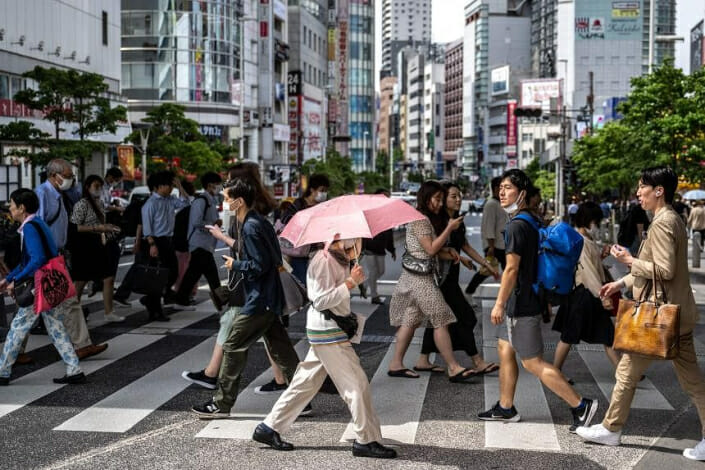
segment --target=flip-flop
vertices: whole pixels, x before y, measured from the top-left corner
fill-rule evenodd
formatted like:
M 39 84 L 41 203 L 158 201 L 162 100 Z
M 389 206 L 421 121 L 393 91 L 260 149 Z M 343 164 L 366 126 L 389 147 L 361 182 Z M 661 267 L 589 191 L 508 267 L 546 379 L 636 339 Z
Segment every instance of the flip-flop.
M 499 370 L 500 366 L 496 363 L 492 362 L 483 369 L 479 371 L 477 371 L 477 375 L 483 375 L 491 373 L 496 371 Z
M 435 365 L 430 366 L 432 367 L 413 367 L 413 370 L 417 372 L 426 372 L 439 373 L 443 373 L 445 372 L 445 368 L 441 366 Z
M 395 371 L 389 370 L 388 372 L 388 376 L 392 377 L 396 377 L 413 379 L 420 378 L 419 374 L 415 375 L 411 375 L 409 374 L 414 374 L 411 370 L 407 369 L 401 369 L 399 370 L 393 370 Z
M 449 381 L 453 383 L 465 383 L 479 374 L 466 367 L 464 370 L 455 375 L 449 376 Z M 471 372 L 469 374 L 465 375 L 467 372 Z

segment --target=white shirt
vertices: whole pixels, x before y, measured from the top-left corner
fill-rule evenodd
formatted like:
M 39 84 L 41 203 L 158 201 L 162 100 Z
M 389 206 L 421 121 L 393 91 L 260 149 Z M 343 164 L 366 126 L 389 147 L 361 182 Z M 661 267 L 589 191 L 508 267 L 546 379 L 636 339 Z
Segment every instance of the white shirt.
M 495 248 L 505 250 L 504 231 L 509 220 L 509 216 L 501 206 L 498 200 L 492 197 L 485 204 L 483 210 L 483 215 L 481 225 L 481 236 L 484 250 L 489 246 L 488 239 L 494 239 L 494 244 Z
M 320 311 L 328 309 L 338 316 L 347 316 L 351 314 L 350 301 L 350 291 L 344 282 L 350 275 L 349 268 L 342 265 L 324 249 L 319 251 L 311 260 L 307 272 L 307 294 L 312 303 L 308 310 L 306 328 L 311 330 L 322 331 L 339 327 L 333 320 L 326 320 Z

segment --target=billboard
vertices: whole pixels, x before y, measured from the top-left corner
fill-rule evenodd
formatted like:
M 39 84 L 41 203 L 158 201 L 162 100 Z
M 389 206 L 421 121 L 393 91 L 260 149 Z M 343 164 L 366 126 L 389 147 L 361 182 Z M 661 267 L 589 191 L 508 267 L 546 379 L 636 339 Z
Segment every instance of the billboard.
M 509 93 L 509 77 L 510 69 L 508 64 L 504 66 L 492 69 L 491 74 L 491 92 L 492 96 Z
M 643 18 L 642 0 L 575 0 L 575 40 L 642 40 Z
M 690 72 L 692 73 L 700 69 L 705 63 L 705 56 L 703 48 L 704 25 L 704 21 L 700 21 L 690 32 Z
M 123 172 L 123 180 L 133 181 L 135 178 L 135 168 L 134 153 L 133 146 L 129 145 L 119 145 L 117 148 L 118 162 L 120 170 Z
M 309 99 L 304 97 L 302 105 L 301 128 L 302 137 L 303 157 L 304 162 L 310 159 L 322 157 L 321 133 L 323 120 L 322 115 L 322 104 L 318 101 Z
M 517 103 L 516 100 L 508 100 L 507 105 L 507 123 L 505 152 L 507 157 L 516 157 L 517 153 L 517 118 L 515 115 L 515 111 L 517 107 Z
M 560 101 L 561 95 L 562 81 L 557 79 L 532 79 L 521 81 L 521 107 L 539 107 L 546 110 L 550 110 L 550 102 L 552 98 Z

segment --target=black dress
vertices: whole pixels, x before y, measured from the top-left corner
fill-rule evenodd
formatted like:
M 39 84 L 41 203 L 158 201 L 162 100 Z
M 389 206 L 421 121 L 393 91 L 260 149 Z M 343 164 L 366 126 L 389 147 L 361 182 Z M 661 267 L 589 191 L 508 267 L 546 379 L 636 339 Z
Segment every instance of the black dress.
M 440 287 L 444 299 L 456 317 L 457 322 L 450 324 L 448 328 L 454 351 L 465 351 L 470 357 L 478 354 L 473 330 L 477 322 L 475 312 L 467 301 L 459 283 L 459 274 L 461 263 L 451 265 L 447 275 Z M 451 235 L 447 246 L 453 248 L 459 253 L 466 241 L 466 226 L 462 223 Z M 421 349 L 421 354 L 427 354 L 438 351 L 433 338 L 433 328 L 426 328 Z
M 611 319 L 611 312 L 604 309 L 602 302 L 581 284 L 572 291 L 567 300 L 560 307 L 553 324 L 552 329 L 561 333 L 561 341 L 568 344 L 578 344 L 582 341 L 591 344 L 600 344 L 611 347 L 614 340 L 614 325 Z

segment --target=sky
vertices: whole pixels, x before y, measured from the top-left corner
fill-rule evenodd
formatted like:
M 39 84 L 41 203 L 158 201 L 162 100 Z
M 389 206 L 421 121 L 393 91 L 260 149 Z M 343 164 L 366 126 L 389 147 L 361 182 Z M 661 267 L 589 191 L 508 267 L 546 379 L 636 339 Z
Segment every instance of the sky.
M 463 9 L 468 0 L 432 0 L 432 41 L 442 43 L 449 42 L 462 37 L 464 24 L 463 15 Z M 685 37 L 685 42 L 676 42 L 676 65 L 683 68 L 685 72 L 689 72 L 689 31 L 701 19 L 705 16 L 705 5 L 703 0 L 676 0 L 677 8 L 677 30 L 676 34 Z M 381 62 L 381 37 L 379 34 L 376 46 L 376 61 L 377 77 Z M 375 5 L 377 10 L 376 15 L 377 22 L 376 31 L 381 31 L 381 0 L 376 0 Z

